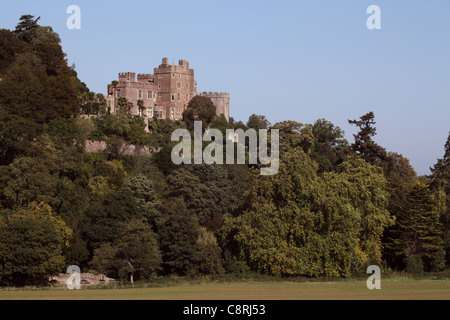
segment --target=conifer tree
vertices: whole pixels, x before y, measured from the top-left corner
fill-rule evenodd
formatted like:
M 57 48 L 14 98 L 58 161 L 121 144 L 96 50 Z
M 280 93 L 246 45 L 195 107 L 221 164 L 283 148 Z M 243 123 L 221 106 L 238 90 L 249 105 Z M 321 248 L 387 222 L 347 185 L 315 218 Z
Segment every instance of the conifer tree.
M 439 220 L 442 208 L 443 198 L 432 194 L 427 185 L 422 182 L 418 182 L 408 196 L 406 204 L 401 209 L 397 216 L 396 228 L 392 232 L 392 243 L 387 245 L 393 249 L 399 258 L 403 260 L 403 267 L 405 267 L 409 258 L 413 257 L 419 257 L 422 261 L 426 271 L 437 271 L 443 268 L 444 258 L 442 232 L 442 225 Z
M 374 142 L 372 138 L 376 135 L 376 128 L 373 126 L 377 123 L 374 120 L 375 116 L 373 112 L 370 112 L 360 117 L 360 120 L 348 120 L 349 124 L 354 124 L 359 128 L 359 132 L 355 135 L 354 134 L 355 142 L 351 146 L 354 152 L 362 156 L 364 160 L 372 164 L 380 164 L 380 161 L 386 160 L 386 150 Z

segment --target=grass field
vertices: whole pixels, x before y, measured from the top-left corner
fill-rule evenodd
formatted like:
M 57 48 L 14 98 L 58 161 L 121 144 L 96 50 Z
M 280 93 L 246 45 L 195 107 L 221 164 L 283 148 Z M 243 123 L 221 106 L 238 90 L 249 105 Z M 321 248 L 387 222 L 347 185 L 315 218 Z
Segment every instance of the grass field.
M 144 300 L 358 300 L 362 299 L 367 300 L 450 300 L 450 280 L 424 280 L 398 279 L 381 281 L 381 290 L 368 290 L 364 281 L 320 282 L 266 282 L 244 283 L 219 283 L 181 285 L 157 288 L 127 288 L 71 290 L 63 289 L 44 290 L 6 289 L 0 290 L 0 300 Z

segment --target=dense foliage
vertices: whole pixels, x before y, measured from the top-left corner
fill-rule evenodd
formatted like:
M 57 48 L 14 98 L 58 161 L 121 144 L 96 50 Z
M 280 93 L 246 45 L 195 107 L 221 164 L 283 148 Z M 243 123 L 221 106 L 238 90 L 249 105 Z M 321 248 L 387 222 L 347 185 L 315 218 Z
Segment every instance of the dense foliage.
M 45 282 L 50 275 L 62 272 L 70 265 L 79 265 L 84 271 L 95 270 L 114 278 L 136 280 L 174 274 L 188 276 L 252 271 L 271 275 L 316 277 L 323 276 L 346 277 L 363 272 L 368 264 L 383 264 L 395 269 L 416 272 L 441 270 L 450 265 L 449 161 L 450 143 L 447 139 L 444 157 L 435 164 L 429 177 L 418 178 L 406 157 L 387 151 L 375 142 L 375 115 L 371 112 L 349 122 L 360 129 L 351 145 L 347 142 L 341 129 L 323 118 L 310 125 L 288 120 L 272 124 L 262 115 L 253 114 L 246 123 L 216 116 L 211 101 L 203 97 L 193 98 L 182 122 L 156 119 L 147 126 L 142 117 L 129 115 L 130 102 L 120 101 L 122 113 L 111 115 L 104 96 L 90 92 L 72 67 L 68 66 L 57 34 L 49 27 L 41 27 L 33 16 L 25 15 L 21 19 L 15 31 L 0 29 L 0 284 L 5 285 L 21 285 Z M 203 120 L 203 128 L 232 129 L 278 129 L 280 133 L 280 166 L 277 175 L 261 176 L 259 165 L 174 165 L 170 157 L 173 144 L 171 134 L 177 128 L 193 129 L 193 120 Z M 106 141 L 106 151 L 86 152 L 85 140 Z M 151 153 L 124 154 L 123 144 L 149 148 Z

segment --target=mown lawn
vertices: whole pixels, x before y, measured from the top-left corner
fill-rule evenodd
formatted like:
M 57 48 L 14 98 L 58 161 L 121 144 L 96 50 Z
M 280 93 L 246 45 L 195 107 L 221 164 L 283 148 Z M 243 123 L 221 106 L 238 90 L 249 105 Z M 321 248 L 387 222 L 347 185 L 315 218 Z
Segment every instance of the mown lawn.
M 403 279 L 399 280 L 382 280 L 380 290 L 368 290 L 365 281 L 317 282 L 266 282 L 244 283 L 220 283 L 181 285 L 157 288 L 125 288 L 72 290 L 60 289 L 27 290 L 23 289 L 0 289 L 0 300 L 131 300 L 358 300 L 362 299 L 367 300 L 414 300 L 418 299 L 441 300 L 450 300 L 450 280 L 419 280 Z

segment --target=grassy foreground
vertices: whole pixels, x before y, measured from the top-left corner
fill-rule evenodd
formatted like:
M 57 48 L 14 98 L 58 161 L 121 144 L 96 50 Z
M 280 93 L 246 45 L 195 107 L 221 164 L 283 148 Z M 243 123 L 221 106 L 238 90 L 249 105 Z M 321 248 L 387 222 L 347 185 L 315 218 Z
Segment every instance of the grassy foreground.
M 44 290 L 7 289 L 0 290 L 0 300 L 131 300 L 260 300 L 373 300 L 413 300 L 417 299 L 426 300 L 450 300 L 450 280 L 414 280 L 408 279 L 394 280 L 388 279 L 381 282 L 381 290 L 368 290 L 364 281 L 324 282 L 266 282 L 244 283 L 218 283 L 183 285 L 155 288 L 115 288 L 71 290 L 64 289 Z

